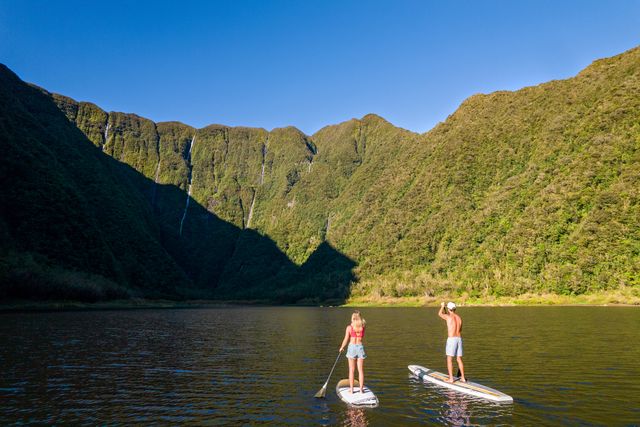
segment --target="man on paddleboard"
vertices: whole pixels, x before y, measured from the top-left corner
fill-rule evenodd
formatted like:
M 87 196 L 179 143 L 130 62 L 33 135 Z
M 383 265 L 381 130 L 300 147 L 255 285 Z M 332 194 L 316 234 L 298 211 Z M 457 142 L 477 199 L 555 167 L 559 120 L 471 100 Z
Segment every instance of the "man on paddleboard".
M 453 374 L 453 357 L 456 357 L 460 373 L 460 382 L 466 382 L 464 371 L 464 367 L 462 359 L 463 352 L 461 332 L 462 328 L 462 320 L 460 316 L 455 313 L 456 307 L 455 303 L 451 302 L 447 303 L 448 314 L 445 310 L 445 303 L 442 301 L 438 316 L 447 322 L 448 336 L 446 346 L 447 365 L 449 377 L 446 381 L 450 383 L 454 383 Z

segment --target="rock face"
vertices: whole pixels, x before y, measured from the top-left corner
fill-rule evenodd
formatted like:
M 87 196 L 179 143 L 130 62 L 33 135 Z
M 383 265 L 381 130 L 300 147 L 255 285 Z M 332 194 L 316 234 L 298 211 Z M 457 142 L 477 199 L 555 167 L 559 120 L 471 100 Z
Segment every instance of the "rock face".
M 293 127 L 271 130 L 213 125 L 199 130 L 177 122 L 156 123 L 132 114 L 104 112 L 99 107 L 28 87 L 29 96 L 58 107 L 30 113 L 33 123 L 26 134 L 11 134 L 17 148 L 53 140 L 62 147 L 73 143 L 111 167 L 112 181 L 95 184 L 104 191 L 92 197 L 108 197 L 113 186 L 136 202 L 126 214 L 147 225 L 144 234 L 161 253 L 149 263 L 161 262 L 182 280 L 176 295 L 228 298 L 262 298 L 282 301 L 343 299 L 350 294 L 415 295 L 445 291 L 506 295 L 530 292 L 584 293 L 600 289 L 635 286 L 640 282 L 640 128 L 640 48 L 596 62 L 575 77 L 509 92 L 469 97 L 446 121 L 423 135 L 400 129 L 374 114 L 326 127 L 309 137 Z M 21 103 L 27 87 L 4 68 L 2 88 L 8 103 Z M 4 122 L 24 120 L 17 109 L 8 106 L 3 112 Z M 5 231 L 14 242 L 22 239 L 4 215 Z M 99 216 L 82 210 L 77 223 L 104 220 Z M 61 147 L 56 165 L 73 164 L 70 154 Z M 30 128 L 64 129 L 64 135 L 45 131 L 32 135 Z M 54 169 L 54 162 L 41 162 L 42 169 Z M 97 232 L 87 224 L 82 226 L 90 236 Z M 137 286 L 155 288 L 144 278 Z M 111 175 L 98 169 L 92 172 L 105 178 Z M 116 284 L 125 280 L 111 275 Z M 73 246 L 58 252 L 76 251 Z

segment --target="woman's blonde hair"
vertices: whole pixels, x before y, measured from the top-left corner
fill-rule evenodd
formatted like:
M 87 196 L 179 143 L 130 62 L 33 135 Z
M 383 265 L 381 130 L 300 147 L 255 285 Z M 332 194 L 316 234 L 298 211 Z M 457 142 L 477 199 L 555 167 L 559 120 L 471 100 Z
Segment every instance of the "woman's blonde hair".
M 354 311 L 351 317 L 351 324 L 357 328 L 364 328 L 366 324 L 366 322 L 364 318 L 363 318 L 358 310 Z

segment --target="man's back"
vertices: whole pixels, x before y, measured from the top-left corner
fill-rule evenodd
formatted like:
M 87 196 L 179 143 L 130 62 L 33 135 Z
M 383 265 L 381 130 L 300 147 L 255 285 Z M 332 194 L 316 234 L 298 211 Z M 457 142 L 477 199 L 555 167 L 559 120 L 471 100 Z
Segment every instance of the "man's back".
M 455 313 L 450 311 L 447 316 L 446 323 L 447 321 L 448 335 L 450 337 L 460 337 L 462 328 L 462 320 L 460 316 Z

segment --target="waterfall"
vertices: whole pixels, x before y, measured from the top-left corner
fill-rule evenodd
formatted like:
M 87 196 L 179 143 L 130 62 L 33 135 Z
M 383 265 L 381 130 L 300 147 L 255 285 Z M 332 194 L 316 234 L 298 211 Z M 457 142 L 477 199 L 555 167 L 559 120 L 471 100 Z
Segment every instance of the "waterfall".
M 154 123 L 154 128 L 156 135 L 156 153 L 158 160 L 155 171 L 154 176 L 154 181 L 152 197 L 152 206 L 156 207 L 155 206 L 157 190 L 157 186 L 159 178 L 160 166 L 160 137 L 157 131 L 157 127 Z
M 102 151 L 104 152 L 105 150 L 108 138 L 108 135 L 110 127 L 108 115 L 107 117 L 107 121 L 104 133 L 104 142 L 102 146 Z
M 190 200 L 191 196 L 192 186 L 192 174 L 193 168 L 191 160 L 191 155 L 193 147 L 195 140 L 195 134 L 192 138 L 187 155 L 188 171 L 188 192 L 186 200 L 185 208 L 183 214 L 180 224 L 179 235 L 182 236 L 183 226 L 184 222 L 186 218 Z
M 268 136 L 266 142 L 262 146 L 261 150 L 262 154 L 261 169 L 260 180 L 259 185 L 262 186 L 264 182 L 265 165 L 265 161 L 267 152 Z M 245 228 L 249 228 L 250 226 L 258 190 L 254 188 L 253 195 L 251 203 Z
M 250 227 L 251 220 L 253 215 L 253 211 L 255 203 L 257 191 L 256 189 L 253 193 L 252 203 L 251 204 L 249 212 L 247 221 L 245 229 Z
M 159 159 L 156 168 L 154 182 L 155 183 L 157 184 L 158 183 L 160 167 L 160 161 Z
M 260 185 L 262 185 L 264 181 L 265 164 L 265 160 L 267 152 L 267 148 L 266 143 L 262 146 L 262 161 L 261 170 Z
M 159 158 L 156 168 L 154 182 L 152 198 L 152 205 L 155 206 L 157 190 L 157 185 L 159 177 L 160 165 L 160 160 Z

